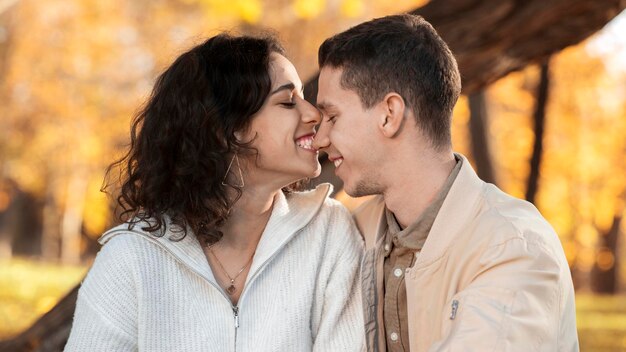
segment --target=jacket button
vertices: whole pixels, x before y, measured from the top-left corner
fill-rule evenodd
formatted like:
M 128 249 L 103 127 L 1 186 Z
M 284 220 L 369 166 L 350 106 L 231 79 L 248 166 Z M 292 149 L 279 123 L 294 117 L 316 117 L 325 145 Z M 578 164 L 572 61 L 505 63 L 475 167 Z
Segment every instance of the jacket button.
M 394 276 L 399 277 L 401 277 L 403 273 L 403 270 L 401 268 L 398 268 L 394 269 L 394 273 L 393 271 Z
M 399 336 L 398 335 L 397 333 L 393 332 L 390 335 L 390 339 L 395 342 L 396 341 L 397 341 Z

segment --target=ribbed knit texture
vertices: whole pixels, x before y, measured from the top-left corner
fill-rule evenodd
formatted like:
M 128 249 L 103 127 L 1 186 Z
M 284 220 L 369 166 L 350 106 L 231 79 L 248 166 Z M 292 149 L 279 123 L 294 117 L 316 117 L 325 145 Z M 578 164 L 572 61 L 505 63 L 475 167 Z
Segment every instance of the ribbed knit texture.
M 74 322 L 65 351 L 361 351 L 364 335 L 358 268 L 362 252 L 362 241 L 347 210 L 337 202 L 327 198 L 329 186 L 321 186 L 315 191 L 285 196 L 281 193 L 275 200 L 274 209 L 257 249 L 245 287 L 239 301 L 239 327 L 235 328 L 233 307 L 215 280 L 197 239 L 190 233 L 180 242 L 169 241 L 167 232 L 162 238 L 128 231 L 124 225 L 103 238 L 105 242 L 79 292 Z

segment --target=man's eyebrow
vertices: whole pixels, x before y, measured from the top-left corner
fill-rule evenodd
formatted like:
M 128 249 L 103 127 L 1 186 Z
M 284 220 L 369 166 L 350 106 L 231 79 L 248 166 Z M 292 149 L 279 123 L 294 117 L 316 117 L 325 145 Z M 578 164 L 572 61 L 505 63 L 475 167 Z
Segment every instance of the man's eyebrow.
M 322 101 L 323 102 L 318 102 L 317 105 L 318 109 L 322 111 L 326 111 L 330 109 L 334 108 L 334 106 L 333 104 L 328 102 Z
M 275 94 L 281 91 L 286 90 L 291 91 L 295 89 L 295 84 L 291 82 L 289 82 L 277 88 L 269 94 L 271 95 Z M 301 90 L 303 90 L 304 87 L 303 86 Z

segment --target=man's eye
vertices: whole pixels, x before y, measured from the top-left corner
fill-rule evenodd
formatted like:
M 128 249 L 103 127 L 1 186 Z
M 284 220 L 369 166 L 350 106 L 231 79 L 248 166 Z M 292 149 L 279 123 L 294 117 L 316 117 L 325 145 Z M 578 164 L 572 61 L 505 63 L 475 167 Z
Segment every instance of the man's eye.
M 327 120 L 329 122 L 333 124 L 335 123 L 336 117 L 337 116 L 329 116 Z
M 283 102 L 285 103 L 280 103 L 280 105 L 286 108 L 292 109 L 291 108 L 295 107 L 296 103 L 292 102 Z

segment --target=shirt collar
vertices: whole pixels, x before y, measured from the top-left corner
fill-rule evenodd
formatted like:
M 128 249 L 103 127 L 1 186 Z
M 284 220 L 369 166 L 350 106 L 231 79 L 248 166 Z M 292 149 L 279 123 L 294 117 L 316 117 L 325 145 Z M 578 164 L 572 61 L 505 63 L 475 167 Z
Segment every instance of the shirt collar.
M 394 245 L 397 246 L 414 250 L 421 250 L 426 240 L 439 211 L 459 172 L 463 163 L 463 159 L 455 155 L 456 164 L 443 186 L 435 198 L 431 203 L 414 222 L 404 229 L 401 228 L 392 212 L 385 207 L 385 215 L 388 226 L 387 241 L 393 241 Z

